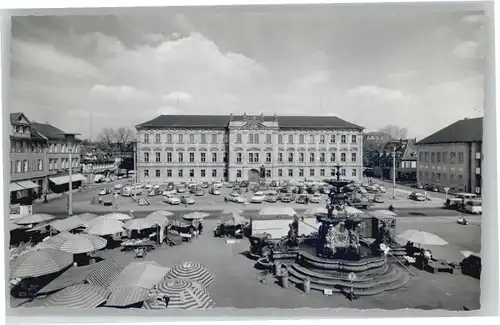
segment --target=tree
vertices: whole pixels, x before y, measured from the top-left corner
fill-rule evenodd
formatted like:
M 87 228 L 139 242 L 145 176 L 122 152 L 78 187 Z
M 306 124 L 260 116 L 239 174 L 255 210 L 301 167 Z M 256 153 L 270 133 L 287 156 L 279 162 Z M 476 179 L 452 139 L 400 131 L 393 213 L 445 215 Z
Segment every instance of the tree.
M 379 128 L 379 132 L 383 132 L 387 134 L 393 139 L 405 139 L 407 138 L 408 130 L 405 128 L 401 128 L 395 125 L 390 124 L 380 129 Z
M 111 128 L 104 128 L 101 132 L 98 137 L 98 141 L 104 143 L 105 143 L 111 146 L 116 140 L 117 136 L 116 131 Z

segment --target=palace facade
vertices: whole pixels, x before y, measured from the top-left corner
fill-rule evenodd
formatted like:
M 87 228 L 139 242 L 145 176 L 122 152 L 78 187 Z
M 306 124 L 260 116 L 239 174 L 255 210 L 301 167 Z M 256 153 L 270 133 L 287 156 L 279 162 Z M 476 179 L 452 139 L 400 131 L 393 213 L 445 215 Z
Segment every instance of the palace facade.
M 350 180 L 360 180 L 362 175 L 362 154 L 363 128 L 333 116 L 252 116 L 246 115 L 236 116 L 232 115 L 164 115 L 136 126 L 138 133 L 137 156 L 137 168 L 139 182 L 159 183 L 187 181 L 193 180 L 200 181 L 228 180 L 226 181 L 247 180 L 254 182 L 265 180 L 319 180 L 335 177 L 337 171 L 335 166 L 340 165 L 341 177 Z

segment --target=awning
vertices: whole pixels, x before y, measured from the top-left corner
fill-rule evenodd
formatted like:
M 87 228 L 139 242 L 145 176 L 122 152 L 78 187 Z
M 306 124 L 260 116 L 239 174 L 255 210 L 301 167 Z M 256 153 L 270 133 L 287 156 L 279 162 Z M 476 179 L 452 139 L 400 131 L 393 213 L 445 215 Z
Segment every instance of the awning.
M 9 186 L 10 190 L 10 192 L 21 191 L 19 190 L 23 190 L 26 188 L 21 187 L 18 183 L 12 182 L 11 182 Z
M 69 183 L 69 175 L 65 175 L 67 176 L 51 177 L 49 179 L 50 181 L 57 185 L 61 185 L 64 184 Z M 74 174 L 76 175 L 72 175 L 71 179 L 73 183 L 74 182 L 86 180 L 86 177 L 81 174 Z
M 25 189 L 32 189 L 37 188 L 40 186 L 35 183 L 31 181 L 19 181 L 16 183 Z

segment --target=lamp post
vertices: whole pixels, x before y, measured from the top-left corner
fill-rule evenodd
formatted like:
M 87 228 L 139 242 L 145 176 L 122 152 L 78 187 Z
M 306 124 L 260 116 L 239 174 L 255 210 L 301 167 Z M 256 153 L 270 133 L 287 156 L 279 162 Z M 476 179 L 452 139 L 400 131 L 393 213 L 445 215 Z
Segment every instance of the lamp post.
M 72 206 L 72 170 L 73 166 L 72 159 L 72 152 L 75 142 L 75 136 L 80 134 L 76 133 L 63 133 L 66 143 L 68 149 L 69 169 L 69 175 L 68 173 L 69 178 L 68 187 L 69 187 L 68 196 L 68 214 L 70 217 L 73 213 Z
M 137 149 L 137 141 L 133 141 L 132 143 L 133 149 L 133 157 L 134 175 L 134 199 L 136 203 L 137 201 L 137 190 L 136 188 L 138 175 L 137 164 L 137 159 L 136 155 Z
M 392 175 L 393 181 L 393 199 L 397 198 L 396 197 L 396 146 L 393 146 L 393 171 Z

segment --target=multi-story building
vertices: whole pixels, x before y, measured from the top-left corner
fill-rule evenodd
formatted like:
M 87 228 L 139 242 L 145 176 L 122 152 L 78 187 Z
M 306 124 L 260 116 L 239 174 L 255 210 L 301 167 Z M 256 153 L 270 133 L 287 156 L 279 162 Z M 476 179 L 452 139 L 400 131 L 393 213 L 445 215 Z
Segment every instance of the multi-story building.
M 69 164 L 69 155 L 63 131 L 48 124 L 43 124 L 32 122 L 22 113 L 11 113 L 10 118 L 11 125 L 10 132 L 10 190 L 12 203 L 21 202 L 24 198 L 28 203 L 35 196 L 51 192 L 61 192 L 67 190 L 69 179 L 67 175 Z M 74 157 L 73 162 L 73 177 L 74 187 L 80 186 L 84 176 L 80 174 L 79 151 L 77 144 L 73 148 Z
M 119 164 L 119 161 L 101 152 L 91 151 L 81 155 L 81 159 L 82 173 L 86 178 L 88 184 L 94 183 L 97 175 L 109 176 L 110 174 L 114 174 Z
M 137 125 L 138 137 L 137 153 L 138 157 L 137 169 L 139 180 L 143 182 L 157 182 L 197 180 L 201 181 L 226 180 L 232 181 L 241 180 L 257 181 L 266 180 L 297 180 L 302 179 L 317 180 L 334 177 L 336 173 L 336 166 L 340 165 L 341 178 L 359 180 L 362 175 L 362 127 L 353 124 L 333 116 L 248 116 L 202 115 L 162 115 L 150 121 Z
M 426 184 L 434 184 L 439 186 L 448 187 L 452 190 L 457 191 L 463 191 L 478 194 L 482 194 L 482 170 L 481 166 L 482 158 L 482 118 L 468 118 L 458 121 L 439 131 L 421 140 L 417 143 L 418 151 L 417 177 L 419 182 Z
M 68 190 L 69 182 L 69 168 L 72 168 L 72 187 L 77 189 L 86 178 L 81 174 L 80 157 L 80 149 L 78 144 L 82 141 L 75 139 L 75 144 L 72 148 L 68 148 L 64 133 L 65 132 L 47 123 L 39 123 L 33 122 L 34 128 L 48 139 L 48 145 L 46 151 L 46 158 L 48 182 L 48 190 L 54 192 L 62 192 Z M 71 149 L 72 156 L 70 162 L 69 153 Z
M 15 203 L 25 198 L 31 199 L 35 195 L 42 193 L 47 186 L 47 166 L 45 162 L 45 153 L 48 143 L 48 139 L 37 131 L 32 124 L 23 113 L 12 113 L 10 116 L 11 127 L 9 131 L 10 139 L 10 184 L 11 202 Z

